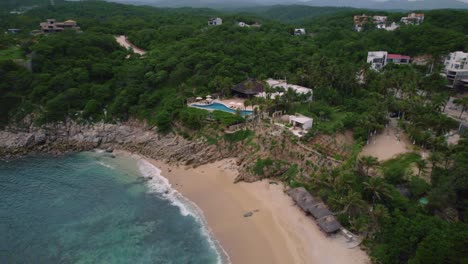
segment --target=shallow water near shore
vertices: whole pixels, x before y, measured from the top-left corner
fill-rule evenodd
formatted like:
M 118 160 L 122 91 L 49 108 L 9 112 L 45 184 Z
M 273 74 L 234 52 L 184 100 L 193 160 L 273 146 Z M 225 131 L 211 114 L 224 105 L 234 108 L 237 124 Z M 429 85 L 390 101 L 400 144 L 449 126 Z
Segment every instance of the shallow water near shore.
M 202 216 L 195 206 L 170 187 L 166 179 L 160 176 L 158 169 L 147 162 L 119 155 L 114 158 L 105 153 L 87 152 L 56 157 L 50 156 L 33 156 L 8 162 L 0 161 L 0 263 L 215 263 L 226 262 L 226 257 L 222 254 L 222 250 L 208 233 Z M 152 177 L 149 181 L 141 176 Z

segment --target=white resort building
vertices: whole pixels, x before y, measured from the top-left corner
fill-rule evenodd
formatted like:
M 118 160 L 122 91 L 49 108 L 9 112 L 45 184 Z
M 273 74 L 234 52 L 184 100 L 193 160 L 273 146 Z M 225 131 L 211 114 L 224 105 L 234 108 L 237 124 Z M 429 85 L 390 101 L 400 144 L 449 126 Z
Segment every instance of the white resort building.
M 271 79 L 271 78 L 266 80 L 267 83 L 270 87 L 275 88 L 282 88 L 286 90 L 290 89 L 294 90 L 297 94 L 302 95 L 306 95 L 308 101 L 312 101 L 313 99 L 313 90 L 310 88 L 305 87 L 297 85 L 289 84 L 288 84 L 286 80 L 279 80 Z M 281 96 L 284 94 L 280 93 L 276 93 L 272 94 L 273 98 L 277 96 Z M 262 93 L 258 95 L 261 97 L 266 97 L 266 93 Z
M 294 35 L 298 36 L 301 35 L 305 35 L 306 33 L 306 32 L 304 28 L 296 28 L 294 31 Z
M 401 22 L 407 25 L 418 25 L 422 23 L 423 23 L 425 15 L 421 13 L 409 13 L 407 17 L 403 17 L 401 18 Z
M 409 64 L 410 60 L 410 57 L 405 55 L 395 54 L 390 54 L 389 55 L 387 51 L 369 51 L 368 54 L 367 59 L 367 63 L 371 63 L 371 68 L 375 70 L 380 70 L 389 63 L 402 64 Z
M 301 137 L 305 135 L 312 128 L 313 124 L 313 119 L 305 116 L 296 114 L 297 115 L 293 115 L 289 116 L 289 122 L 292 126 L 290 130 L 293 134 L 299 137 Z
M 216 18 L 212 18 L 208 20 L 208 25 L 211 26 L 215 26 L 222 25 L 222 19 L 218 17 Z
M 461 86 L 468 87 L 468 53 L 460 51 L 455 52 L 451 53 L 445 58 L 444 63 L 444 68 L 442 71 L 442 75 L 447 78 L 448 82 L 448 86 L 451 88 L 455 88 Z

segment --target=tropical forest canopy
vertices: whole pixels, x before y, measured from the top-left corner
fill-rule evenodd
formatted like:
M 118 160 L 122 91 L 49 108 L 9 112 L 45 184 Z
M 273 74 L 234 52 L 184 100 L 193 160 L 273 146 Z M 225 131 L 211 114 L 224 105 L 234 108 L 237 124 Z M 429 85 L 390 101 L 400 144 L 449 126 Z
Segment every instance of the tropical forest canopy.
M 297 19 L 293 15 L 298 7 L 282 7 L 284 16 L 249 13 L 225 13 L 209 9 L 163 9 L 122 5 L 98 1 L 56 2 L 55 6 L 43 5 L 19 15 L 9 13 L 11 7 L 0 9 L 0 31 L 15 27 L 22 30 L 19 34 L 0 34 L 0 126 L 31 119 L 36 125 L 72 119 L 82 122 L 119 122 L 133 118 L 143 120 L 165 132 L 184 126 L 191 130 L 202 130 L 207 114 L 203 111 L 186 107 L 185 99 L 215 93 L 227 96 L 232 85 L 247 79 L 287 78 L 289 82 L 314 89 L 314 102 L 303 102 L 293 96 L 274 100 L 251 100 L 267 112 L 282 110 L 288 113 L 301 113 L 320 120 L 308 137 L 321 133 L 330 134 L 345 130 L 352 131 L 357 142 L 365 142 L 371 132 L 382 129 L 388 121 L 388 113 L 398 113 L 402 127 L 418 145 L 423 145 L 434 153 L 430 185 L 416 177 L 408 177 L 408 167 L 411 162 L 420 162 L 417 157 L 402 157 L 398 162 L 383 165 L 384 179 L 369 180 L 365 168 L 374 164 L 374 160 L 362 160 L 358 171 L 350 166 L 320 177 L 308 189 L 317 192 L 334 210 L 349 209 L 340 221 L 353 231 L 370 234 L 368 246 L 375 261 L 383 263 L 466 263 L 468 255 L 464 249 L 467 243 L 468 141 L 463 138 L 455 148 L 447 145 L 443 136 L 458 125 L 441 111 L 452 92 L 445 87 L 446 81 L 440 75 L 440 57 L 456 50 L 468 50 L 468 11 L 438 10 L 425 12 L 426 18 L 421 26 L 404 26 L 393 32 L 369 28 L 360 33 L 353 31 L 353 16 L 364 10 L 345 9 Z M 428 66 L 404 65 L 389 65 L 380 73 L 369 70 L 366 61 L 367 51 L 380 50 L 412 56 L 426 55 L 431 58 Z M 57 34 L 31 36 L 30 31 L 49 18 L 77 21 L 83 32 L 70 30 Z M 143 57 L 118 46 L 114 35 L 127 35 L 130 41 L 149 52 Z M 213 118 L 224 125 L 242 122 L 242 117 L 216 112 Z M 216 16 L 223 17 L 223 26 L 207 27 L 207 19 Z M 401 196 L 396 187 L 403 184 L 410 187 L 413 197 Z M 364 11 L 368 14 L 384 14 L 396 22 L 405 14 Z M 242 28 L 236 25 L 238 21 L 263 24 L 258 28 Z M 429 205 L 423 208 L 416 202 L 422 194 L 428 195 Z M 308 33 L 303 36 L 293 36 L 294 27 L 304 27 Z M 373 214 L 362 213 L 362 205 L 374 207 Z

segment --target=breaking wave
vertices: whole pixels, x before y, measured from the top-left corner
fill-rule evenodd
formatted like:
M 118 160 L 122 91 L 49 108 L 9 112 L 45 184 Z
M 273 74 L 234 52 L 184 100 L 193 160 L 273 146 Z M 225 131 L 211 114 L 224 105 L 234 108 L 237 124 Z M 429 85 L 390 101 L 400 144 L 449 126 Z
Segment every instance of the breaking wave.
M 201 226 L 201 232 L 207 239 L 211 247 L 216 252 L 219 264 L 224 263 L 231 263 L 227 253 L 215 238 L 206 222 L 203 212 L 196 204 L 186 198 L 171 186 L 168 179 L 161 175 L 161 170 L 153 165 L 149 162 L 141 158 L 138 162 L 138 167 L 141 174 L 146 178 L 151 178 L 148 182 L 150 189 L 150 191 L 159 194 L 164 199 L 168 200 L 173 205 L 179 208 L 180 212 L 183 216 L 192 216 Z

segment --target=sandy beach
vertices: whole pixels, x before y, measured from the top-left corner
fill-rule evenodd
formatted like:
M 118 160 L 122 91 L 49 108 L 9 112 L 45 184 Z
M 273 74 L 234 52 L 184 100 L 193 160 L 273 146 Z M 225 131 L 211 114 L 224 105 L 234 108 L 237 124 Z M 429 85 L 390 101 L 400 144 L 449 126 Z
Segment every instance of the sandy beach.
M 348 249 L 344 239 L 340 236 L 328 237 L 320 231 L 314 221 L 303 213 L 283 191 L 284 187 L 281 183 L 273 184 L 268 181 L 232 184 L 237 172 L 234 159 L 230 159 L 194 168 L 185 168 L 172 166 L 160 161 L 146 159 L 161 170 L 161 174 L 168 179 L 174 188 L 200 207 L 213 234 L 227 252 L 232 263 L 254 264 L 265 263 L 315 263 L 370 263 L 367 254 L 359 248 Z M 254 212 L 251 217 L 243 217 L 246 212 Z

